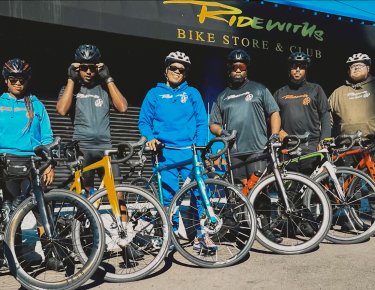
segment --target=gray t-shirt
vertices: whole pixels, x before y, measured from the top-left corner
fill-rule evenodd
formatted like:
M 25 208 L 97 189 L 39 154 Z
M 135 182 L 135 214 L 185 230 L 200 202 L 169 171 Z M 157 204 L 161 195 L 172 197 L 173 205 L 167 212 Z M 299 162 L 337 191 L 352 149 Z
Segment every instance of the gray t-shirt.
M 215 123 L 220 125 L 227 130 L 237 130 L 236 143 L 231 152 L 250 153 L 262 152 L 267 142 L 267 118 L 272 113 L 280 110 L 269 90 L 263 85 L 259 83 L 251 81 L 246 81 L 240 88 L 236 89 L 226 88 L 218 97 L 213 106 L 210 118 L 210 123 Z
M 75 89 L 73 99 L 73 103 L 69 113 L 74 127 L 73 140 L 80 141 L 80 147 L 86 149 L 111 149 L 110 121 L 109 114 L 111 104 L 109 96 L 106 90 L 105 91 L 99 83 L 93 87 L 80 86 Z M 63 87 L 59 94 L 59 98 L 61 97 L 66 87 Z

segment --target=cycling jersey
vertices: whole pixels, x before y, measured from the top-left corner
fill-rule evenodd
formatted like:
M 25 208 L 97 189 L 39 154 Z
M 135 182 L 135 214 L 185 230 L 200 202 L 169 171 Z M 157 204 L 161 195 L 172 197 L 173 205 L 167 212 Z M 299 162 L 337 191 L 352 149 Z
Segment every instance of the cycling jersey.
M 9 95 L 9 93 L 3 93 L 0 97 L 0 137 L 0 153 L 6 153 L 24 156 L 30 156 L 34 155 L 34 148 L 39 145 L 44 145 L 52 143 L 53 139 L 53 135 L 48 114 L 43 104 L 33 95 L 30 96 L 34 116 L 29 129 L 26 129 L 29 121 L 29 114 L 26 108 L 24 99 L 17 99 Z
M 236 143 L 232 151 L 244 153 L 255 153 L 263 151 L 264 147 L 267 142 L 267 119 L 271 113 L 279 111 L 279 108 L 269 90 L 262 84 L 252 81 L 246 80 L 240 88 L 236 89 L 228 87 L 219 95 L 213 106 L 210 118 L 210 123 L 218 124 L 227 130 L 237 130 Z
M 331 128 L 330 124 L 328 99 L 321 86 L 317 84 L 305 81 L 301 85 L 289 84 L 276 91 L 274 95 L 276 101 L 280 109 L 280 112 L 283 130 L 292 135 L 302 135 L 309 131 L 309 140 L 317 144 L 320 140 L 331 136 Z
M 141 134 L 149 140 L 156 139 L 169 146 L 176 147 L 185 147 L 193 144 L 202 145 L 206 144 L 207 137 L 207 117 L 205 108 L 199 91 L 195 88 L 188 85 L 186 81 L 176 88 L 172 88 L 162 83 L 158 83 L 157 86 L 149 90 L 142 104 L 138 124 Z
M 332 93 L 329 99 L 329 103 L 331 107 L 334 123 L 334 131 L 335 135 L 342 133 L 349 134 L 354 133 L 358 130 L 361 130 L 364 134 L 375 133 L 375 79 L 371 76 L 361 83 L 353 84 L 347 81 L 345 85 L 339 87 Z
M 74 127 L 73 140 L 79 141 L 80 147 L 87 149 L 100 150 L 111 149 L 110 117 L 110 108 L 111 102 L 107 92 L 99 83 L 93 87 L 79 86 L 74 90 L 73 103 L 69 113 Z M 64 85 L 59 94 L 59 99 L 63 94 L 65 89 Z

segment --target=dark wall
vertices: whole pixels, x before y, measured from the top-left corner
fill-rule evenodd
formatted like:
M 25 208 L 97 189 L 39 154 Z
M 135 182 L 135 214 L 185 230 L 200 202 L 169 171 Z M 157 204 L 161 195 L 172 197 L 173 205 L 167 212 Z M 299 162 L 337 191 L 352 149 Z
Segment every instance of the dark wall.
M 164 41 L 68 27 L 22 20 L 14 18 L 0 17 L 0 24 L 3 28 L 0 33 L 1 48 L 0 53 L 0 63 L 12 57 L 21 57 L 31 61 L 33 73 L 32 91 L 40 98 L 55 99 L 62 85 L 66 83 L 66 76 L 67 68 L 72 61 L 75 48 L 81 43 L 92 43 L 97 45 L 102 53 L 103 61 L 107 63 L 118 86 L 127 98 L 132 106 L 140 106 L 147 91 L 158 82 L 164 82 L 164 73 L 163 60 L 170 51 L 179 50 L 186 52 L 191 58 L 193 65 L 189 78 L 189 83 L 199 88 L 205 100 L 211 102 L 224 87 L 226 83 L 226 77 L 225 58 L 231 48 L 212 47 L 208 46 L 169 41 Z M 313 64 L 308 73 L 309 80 L 320 83 L 328 95 L 338 86 L 342 84 L 346 75 L 345 61 L 348 55 L 357 52 L 367 52 L 371 55 L 373 51 L 369 51 L 368 37 L 364 33 L 363 26 L 353 25 L 342 23 L 338 24 L 332 20 L 327 22 L 325 28 L 327 33 L 327 37 L 320 47 L 324 54 L 321 59 L 313 58 Z M 283 53 L 249 47 L 245 49 L 251 54 L 252 62 L 249 71 L 249 77 L 266 85 L 272 93 L 287 81 L 286 60 L 289 53 L 286 49 Z M 305 47 L 316 47 L 316 42 L 308 39 L 290 38 L 289 34 L 256 31 L 238 30 L 237 34 L 243 37 L 282 41 L 285 46 L 294 45 Z M 301 17 L 295 14 L 293 21 L 297 21 Z M 269 10 L 270 16 L 277 12 Z M 5 90 L 4 83 L 0 89 Z

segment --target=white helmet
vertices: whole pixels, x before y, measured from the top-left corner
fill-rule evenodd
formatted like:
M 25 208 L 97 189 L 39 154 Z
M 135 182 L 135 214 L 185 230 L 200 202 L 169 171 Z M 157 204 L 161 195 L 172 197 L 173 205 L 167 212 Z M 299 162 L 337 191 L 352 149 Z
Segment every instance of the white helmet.
M 359 62 L 362 62 L 368 65 L 371 65 L 371 58 L 366 54 L 361 53 L 357 53 L 350 56 L 346 62 L 348 64 Z
M 171 52 L 165 59 L 165 65 L 167 66 L 172 63 L 175 62 L 181 63 L 185 65 L 185 66 L 189 66 L 191 65 L 190 58 L 183 52 L 178 51 L 174 52 Z

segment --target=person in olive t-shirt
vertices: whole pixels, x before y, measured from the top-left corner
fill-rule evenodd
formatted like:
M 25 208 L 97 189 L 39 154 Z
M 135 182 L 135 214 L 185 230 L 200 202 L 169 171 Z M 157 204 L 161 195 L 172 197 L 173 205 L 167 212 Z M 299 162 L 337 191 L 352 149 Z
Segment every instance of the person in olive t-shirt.
M 357 53 L 349 57 L 346 62 L 348 66 L 348 75 L 349 77 L 345 84 L 336 89 L 329 98 L 329 103 L 332 109 L 333 123 L 333 132 L 334 136 L 341 134 L 352 134 L 359 130 L 365 135 L 371 133 L 375 133 L 375 79 L 370 73 L 371 59 L 367 54 Z

